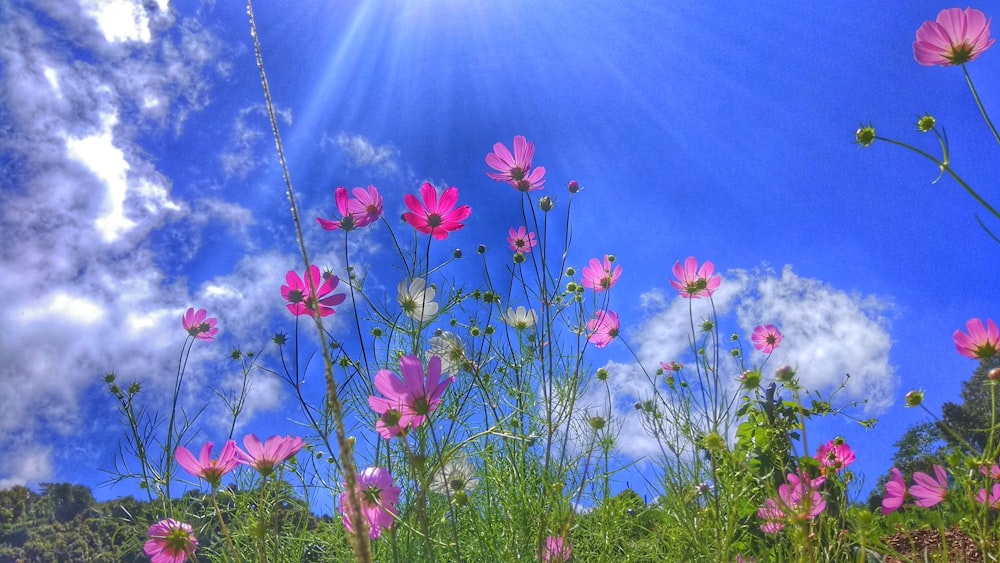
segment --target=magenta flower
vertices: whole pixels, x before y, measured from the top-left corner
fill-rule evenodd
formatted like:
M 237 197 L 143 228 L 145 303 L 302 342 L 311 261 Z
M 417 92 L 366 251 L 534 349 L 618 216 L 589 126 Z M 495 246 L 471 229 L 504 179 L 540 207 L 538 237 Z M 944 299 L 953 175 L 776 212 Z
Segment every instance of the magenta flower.
M 281 436 L 271 436 L 264 444 L 253 434 L 246 435 L 243 441 L 246 451 L 236 448 L 240 463 L 254 467 L 261 475 L 265 477 L 271 474 L 276 466 L 297 454 L 305 446 L 301 437 Z
M 976 499 L 978 503 L 982 504 L 987 503 L 987 497 L 990 508 L 996 509 L 1000 509 L 1000 483 L 994 483 L 988 495 L 986 489 L 981 489 L 978 493 Z
M 512 251 L 521 254 L 530 253 L 532 248 L 538 245 L 534 231 L 529 233 L 523 225 L 515 230 L 513 227 L 510 227 L 507 241 Z
M 905 482 L 899 469 L 893 467 L 890 473 L 890 479 L 886 486 L 886 492 L 882 500 L 882 514 L 889 514 L 899 509 L 906 499 L 907 493 Z
M 342 230 L 346 232 L 352 231 L 358 225 L 355 216 L 350 209 L 348 193 L 346 187 L 337 187 L 335 190 L 335 200 L 338 211 L 341 217 L 339 220 L 335 221 L 321 218 L 317 218 L 317 222 L 326 230 Z
M 994 464 L 988 469 L 984 466 L 980 467 L 980 471 L 984 476 L 988 475 L 992 480 L 996 480 L 1000 481 L 1000 465 Z
M 787 517 L 776 499 L 768 498 L 763 506 L 760 507 L 757 514 L 758 518 L 764 521 L 760 526 L 762 532 L 769 535 L 774 535 L 780 532 L 784 527 L 784 522 Z
M 618 316 L 615 312 L 608 310 L 597 312 L 594 319 L 589 320 L 586 327 L 590 333 L 587 339 L 598 348 L 605 348 L 612 340 L 618 336 L 620 327 Z
M 393 485 L 393 477 L 387 469 L 371 467 L 365 469 L 358 475 L 357 484 L 357 491 L 361 501 L 361 511 L 369 523 L 369 539 L 376 539 L 380 537 L 383 529 L 390 529 L 394 523 L 397 515 L 397 506 L 401 490 Z M 340 508 L 343 524 L 348 531 L 353 533 L 354 529 L 350 521 L 350 502 L 349 495 L 345 492 L 340 495 Z
M 820 463 L 821 469 L 825 475 L 832 471 L 834 473 L 839 472 L 847 466 L 856 461 L 856 456 L 850 446 L 841 440 L 832 440 L 820 446 L 817 453 L 816 458 Z
M 682 297 L 691 299 L 692 298 L 710 297 L 719 287 L 721 283 L 721 275 L 713 276 L 714 266 L 711 261 L 705 261 L 699 270 L 695 257 L 688 257 L 682 266 L 680 262 L 674 263 L 673 272 L 676 279 L 669 281 Z
M 819 491 L 825 481 L 825 477 L 818 477 L 811 480 L 804 476 L 791 473 L 787 475 L 787 482 L 779 486 L 777 499 L 767 499 L 765 503 L 758 511 L 758 517 L 765 521 L 760 527 L 763 532 L 769 534 L 777 534 L 787 522 L 800 522 L 814 519 L 825 510 L 826 503 Z
M 783 336 L 779 329 L 771 324 L 756 327 L 753 332 L 752 337 L 753 347 L 765 354 L 771 354 L 780 344 Z
M 364 227 L 378 220 L 383 214 L 383 200 L 379 192 L 375 186 L 369 184 L 368 188 L 363 188 L 357 187 L 352 190 L 353 198 L 348 202 L 350 211 L 354 215 L 357 227 Z
M 454 187 L 449 187 L 440 196 L 440 200 L 434 186 L 429 183 L 424 183 L 421 187 L 422 204 L 413 194 L 406 194 L 403 199 L 410 212 L 403 214 L 404 220 L 422 234 L 429 234 L 438 240 L 446 239 L 450 232 L 462 229 L 465 225 L 461 222 L 471 214 L 471 208 L 466 205 L 455 207 L 458 200 L 459 190 Z
M 608 256 L 604 256 L 603 262 L 599 262 L 596 258 L 590 260 L 589 265 L 583 269 L 582 276 L 582 285 L 586 288 L 592 289 L 597 293 L 610 289 L 617 282 L 621 275 L 622 270 L 621 266 L 613 266 Z
M 147 540 L 144 545 L 144 553 L 151 558 L 151 563 L 184 563 L 198 546 L 198 541 L 194 535 L 191 525 L 168 518 L 154 524 L 147 530 Z
M 295 271 L 286 272 L 286 285 L 281 286 L 281 294 L 286 301 L 288 310 L 295 316 L 307 315 L 314 316 L 317 310 L 322 318 L 336 313 L 333 307 L 342 303 L 346 298 L 345 293 L 331 294 L 339 284 L 339 277 L 328 274 L 321 275 L 318 266 L 311 265 L 301 279 Z M 316 290 L 317 298 L 312 298 L 310 293 L 309 278 Z
M 488 176 L 497 181 L 506 182 L 519 191 L 526 192 L 542 189 L 544 182 L 545 167 L 537 167 L 532 170 L 531 166 L 534 153 L 534 145 L 526 140 L 524 136 L 514 136 L 514 155 L 510 152 L 504 144 L 499 142 L 494 145 L 494 152 L 486 155 L 486 164 L 498 172 L 496 173 L 487 172 Z
M 197 460 L 187 448 L 180 446 L 175 450 L 175 457 L 179 465 L 192 475 L 208 482 L 213 489 L 219 486 L 222 477 L 237 467 L 239 462 L 236 443 L 232 440 L 228 440 L 224 446 L 218 458 L 214 461 L 210 457 L 213 446 L 213 442 L 205 442 Z
M 934 465 L 935 478 L 923 472 L 916 472 L 913 477 L 916 484 L 910 488 L 910 494 L 915 500 L 916 505 L 923 508 L 929 508 L 935 506 L 943 501 L 947 495 L 948 485 L 948 477 L 945 469 L 938 465 Z
M 971 359 L 987 360 L 1000 353 L 1000 331 L 992 319 L 988 319 L 986 325 L 977 317 L 966 322 L 967 334 L 959 330 L 954 331 L 953 338 L 957 351 L 962 355 Z
M 182 319 L 182 326 L 189 335 L 200 340 L 211 342 L 219 331 L 216 327 L 217 322 L 217 318 L 207 318 L 207 311 L 204 309 L 199 309 L 189 308 L 186 312 Z
M 540 551 L 539 558 L 543 563 L 564 563 L 570 560 L 572 553 L 572 545 L 562 537 L 554 536 L 548 536 Z
M 920 64 L 926 66 L 944 66 L 961 65 L 974 60 L 994 43 L 995 39 L 990 38 L 990 21 L 981 11 L 971 8 L 962 9 L 952 8 L 942 10 L 934 21 L 925 22 L 916 32 L 916 40 L 913 44 L 914 58 Z
M 434 411 L 441 402 L 443 393 L 455 379 L 454 376 L 441 381 L 441 358 L 433 355 L 427 365 L 426 381 L 420 360 L 414 355 L 407 355 L 400 359 L 402 379 L 389 370 L 380 370 L 376 375 L 374 383 L 376 388 L 384 397 L 369 396 L 369 405 L 380 417 L 375 429 L 386 439 L 399 434 L 408 427 L 416 428 L 422 424 L 428 415 Z

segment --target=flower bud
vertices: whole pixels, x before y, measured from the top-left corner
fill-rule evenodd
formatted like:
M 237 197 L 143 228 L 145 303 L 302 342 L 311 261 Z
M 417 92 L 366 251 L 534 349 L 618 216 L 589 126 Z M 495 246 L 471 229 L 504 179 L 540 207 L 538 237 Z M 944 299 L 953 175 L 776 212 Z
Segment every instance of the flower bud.
M 515 253 L 513 256 L 513 262 L 516 264 L 521 264 L 525 261 L 525 257 L 524 254 L 520 253 Z
M 597 431 L 603 429 L 606 421 L 603 417 L 598 416 L 594 416 L 589 419 L 589 423 L 593 430 Z
M 477 253 L 479 254 L 483 254 L 485 253 L 487 249 L 485 245 L 481 244 L 477 246 Z
M 777 380 L 782 382 L 787 383 L 791 382 L 797 372 L 789 365 L 783 365 L 776 370 L 775 375 Z
M 606 381 L 609 375 L 608 371 L 604 368 L 599 368 L 596 373 L 596 376 L 599 381 Z
M 917 129 L 921 132 L 925 133 L 930 131 L 934 129 L 936 122 L 934 117 L 928 114 L 926 114 L 919 118 L 917 125 Z
M 915 407 L 921 405 L 924 397 L 924 391 L 910 390 L 905 396 L 905 407 Z
M 989 371 L 987 375 L 988 379 L 995 383 L 1000 383 L 1000 366 Z
M 463 254 L 463 253 L 461 249 L 455 249 L 453 252 L 453 257 L 457 259 L 458 259 L 462 258 Z
M 867 126 L 861 126 L 856 132 L 856 143 L 863 148 L 871 146 L 875 139 L 875 130 L 870 124 Z
M 748 370 L 743 372 L 740 377 L 741 386 L 745 389 L 750 390 L 755 389 L 759 386 L 761 379 L 761 373 L 757 370 Z
M 540 209 L 544 212 L 548 212 L 552 210 L 554 206 L 554 204 L 551 199 L 547 196 L 543 196 L 539 201 Z
M 568 183 L 567 187 L 568 191 L 572 194 L 578 193 L 580 189 L 579 183 L 574 180 L 572 180 Z

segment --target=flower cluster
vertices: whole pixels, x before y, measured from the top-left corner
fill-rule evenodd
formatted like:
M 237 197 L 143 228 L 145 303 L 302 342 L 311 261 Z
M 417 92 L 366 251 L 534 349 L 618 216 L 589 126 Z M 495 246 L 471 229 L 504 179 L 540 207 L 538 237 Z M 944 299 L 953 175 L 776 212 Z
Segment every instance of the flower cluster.
M 211 342 L 219 331 L 216 327 L 217 322 L 217 318 L 208 318 L 206 309 L 199 309 L 189 308 L 186 312 L 182 319 L 182 326 L 187 333 L 192 337 L 201 340 Z

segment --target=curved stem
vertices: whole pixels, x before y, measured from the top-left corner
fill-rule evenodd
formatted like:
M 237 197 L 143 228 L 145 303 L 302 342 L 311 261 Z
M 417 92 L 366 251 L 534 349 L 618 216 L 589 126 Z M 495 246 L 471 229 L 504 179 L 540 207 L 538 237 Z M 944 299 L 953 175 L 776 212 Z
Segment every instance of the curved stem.
M 962 64 L 961 66 L 966 79 L 978 107 L 993 135 L 997 142 L 1000 143 L 1000 135 L 988 116 L 969 75 L 965 64 Z

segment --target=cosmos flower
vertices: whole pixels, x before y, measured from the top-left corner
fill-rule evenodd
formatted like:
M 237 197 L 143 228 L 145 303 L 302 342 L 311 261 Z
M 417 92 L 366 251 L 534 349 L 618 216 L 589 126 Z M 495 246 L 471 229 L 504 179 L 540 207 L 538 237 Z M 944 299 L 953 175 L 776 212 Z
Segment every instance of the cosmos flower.
M 907 495 L 907 490 L 905 482 L 899 469 L 894 467 L 890 470 L 890 478 L 886 486 L 886 491 L 882 501 L 882 514 L 889 514 L 899 509 L 904 502 Z
M 433 301 L 436 295 L 436 290 L 432 287 L 426 287 L 424 278 L 415 278 L 408 287 L 405 279 L 399 283 L 397 294 L 397 300 L 405 314 L 412 319 L 422 322 L 434 317 L 440 311 L 437 303 Z
M 428 341 L 430 354 L 441 358 L 442 369 L 442 373 L 447 374 L 457 374 L 468 362 L 463 343 L 460 337 L 450 332 L 443 331 L 438 335 L 433 337 Z
M 506 182 L 517 190 L 523 192 L 527 192 L 542 189 L 544 182 L 545 167 L 530 168 L 534 154 L 534 145 L 526 140 L 524 136 L 514 136 L 514 154 L 502 143 L 498 142 L 494 145 L 494 151 L 486 156 L 486 164 L 495 170 L 495 173 L 487 172 L 488 176 L 497 181 Z
M 783 337 L 781 332 L 772 324 L 758 326 L 754 329 L 752 337 L 753 347 L 765 354 L 771 354 L 780 344 Z
M 966 322 L 967 334 L 959 330 L 954 331 L 953 338 L 957 351 L 962 355 L 971 359 L 985 360 L 993 357 L 1000 353 L 1000 331 L 992 319 L 988 319 L 986 325 L 977 317 Z
M 620 327 L 618 316 L 615 312 L 609 310 L 597 312 L 594 319 L 589 320 L 586 327 L 590 333 L 587 339 L 598 348 L 604 348 L 613 340 L 618 336 Z
M 352 190 L 353 198 L 349 200 L 348 204 L 350 212 L 354 215 L 357 227 L 364 227 L 378 220 L 383 215 L 383 200 L 379 192 L 375 186 L 370 185 L 366 188 L 357 187 Z
M 263 444 L 253 433 L 244 437 L 243 443 L 246 451 L 236 448 L 240 463 L 254 467 L 261 475 L 265 477 L 271 474 L 276 466 L 297 454 L 305 444 L 301 438 L 288 436 L 283 437 L 277 436 L 272 436 Z
M 210 458 L 213 447 L 213 442 L 206 442 L 203 446 L 197 459 L 187 448 L 180 446 L 175 450 L 175 458 L 179 465 L 192 475 L 208 482 L 213 489 L 219 486 L 222 477 L 234 469 L 240 464 L 237 455 L 237 447 L 235 441 L 229 439 L 224 446 L 218 458 L 214 460 Z
M 784 527 L 784 522 L 786 518 L 785 513 L 781 508 L 775 499 L 768 498 L 763 506 L 759 508 L 757 515 L 763 522 L 760 526 L 762 532 L 769 535 L 773 535 L 779 533 Z
M 361 501 L 361 511 L 368 522 L 370 539 L 376 539 L 380 537 L 383 530 L 391 528 L 395 522 L 401 489 L 393 485 L 393 477 L 387 469 L 372 467 L 368 467 L 357 475 L 357 494 Z M 348 531 L 353 533 L 354 529 L 350 521 L 350 496 L 345 492 L 340 495 L 340 508 L 343 524 Z
M 217 322 L 217 318 L 207 318 L 207 311 L 204 309 L 199 309 L 189 308 L 186 312 L 182 319 L 182 326 L 189 335 L 200 340 L 211 342 L 219 331 L 216 327 Z
M 523 306 L 519 306 L 515 309 L 509 307 L 503 318 L 504 322 L 516 330 L 525 330 L 534 326 L 537 322 L 537 313 L 532 309 L 527 309 Z
M 281 286 L 281 295 L 287 302 L 287 308 L 295 316 L 307 315 L 314 316 L 317 310 L 322 318 L 331 315 L 335 312 L 333 307 L 342 303 L 346 298 L 345 294 L 332 294 L 339 283 L 339 277 L 332 275 L 321 275 L 318 267 L 311 264 L 301 279 L 295 271 L 286 272 L 286 285 Z M 309 282 L 310 278 L 316 290 L 317 298 L 311 297 Z
M 551 536 L 546 538 L 545 543 L 540 550 L 539 559 L 544 563 L 565 563 L 572 557 L 572 548 L 569 542 L 558 536 Z
M 826 503 L 819 491 L 825 480 L 824 476 L 812 479 L 789 472 L 786 483 L 779 486 L 777 499 L 768 499 L 758 511 L 758 517 L 766 521 L 761 526 L 762 531 L 769 534 L 776 534 L 781 530 L 786 522 L 811 520 L 821 514 L 826 507 Z
M 923 508 L 930 508 L 942 502 L 947 495 L 948 485 L 948 477 L 944 468 L 936 464 L 933 468 L 935 473 L 935 478 L 923 472 L 916 472 L 913 477 L 916 484 L 910 488 L 910 494 L 915 500 L 916 505 Z
M 470 494 L 478 484 L 478 480 L 475 476 L 475 468 L 464 458 L 451 458 L 444 465 L 433 477 L 429 486 L 430 490 L 436 493 L 444 495 L 453 495 L 459 491 Z
M 990 21 L 981 11 L 971 8 L 952 8 L 943 10 L 938 14 L 936 21 L 923 23 L 916 33 L 916 40 L 913 44 L 914 58 L 920 64 L 926 66 L 944 66 L 961 65 L 974 60 L 994 43 L 995 39 L 990 38 Z
M 409 427 L 415 428 L 420 426 L 429 414 L 433 412 L 441 402 L 443 393 L 454 380 L 454 376 L 441 381 L 441 359 L 435 355 L 431 357 L 427 366 L 426 380 L 420 360 L 414 355 L 407 355 L 400 359 L 402 379 L 390 370 L 381 370 L 375 375 L 374 384 L 376 389 L 383 397 L 369 396 L 369 406 L 379 414 L 382 430 L 377 422 L 376 428 L 383 437 L 388 438 Z M 385 419 L 385 409 L 391 409 L 398 413 L 398 420 Z
M 987 503 L 987 498 L 990 508 L 996 509 L 1000 508 L 1000 483 L 994 483 L 989 493 L 985 488 L 979 491 L 976 497 L 977 502 L 981 504 Z
M 605 256 L 602 263 L 595 258 L 590 260 L 589 265 L 583 269 L 581 282 L 584 287 L 593 290 L 598 293 L 610 289 L 618 280 L 621 275 L 622 270 L 621 266 L 612 266 L 612 263 L 608 256 Z
M 447 238 L 450 232 L 461 230 L 465 226 L 461 221 L 465 220 L 471 213 L 471 208 L 466 205 L 455 207 L 458 200 L 459 190 L 454 187 L 447 188 L 439 197 L 435 188 L 429 183 L 424 183 L 421 187 L 421 194 L 422 202 L 411 194 L 406 194 L 403 201 L 411 211 L 403 214 L 404 220 L 422 234 L 429 234 L 439 241 Z
M 719 287 L 721 283 L 721 276 L 717 274 L 713 277 L 714 267 L 712 262 L 706 260 L 699 270 L 696 258 L 688 257 L 682 266 L 680 262 L 674 263 L 673 272 L 676 280 L 670 280 L 671 284 L 683 298 L 693 298 L 710 297 Z
M 511 226 L 507 239 L 508 243 L 512 251 L 522 254 L 530 253 L 532 248 L 538 245 L 535 232 L 528 232 L 524 226 L 520 226 L 516 230 Z
M 821 469 L 825 475 L 832 471 L 835 473 L 841 471 L 856 460 L 856 455 L 847 443 L 840 439 L 834 439 L 820 446 L 817 453 L 816 458 L 820 463 Z
M 198 541 L 194 535 L 191 525 L 168 518 L 154 524 L 147 530 L 147 540 L 144 545 L 144 553 L 151 558 L 151 563 L 184 563 L 194 552 L 198 546 Z

